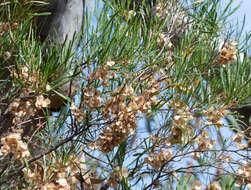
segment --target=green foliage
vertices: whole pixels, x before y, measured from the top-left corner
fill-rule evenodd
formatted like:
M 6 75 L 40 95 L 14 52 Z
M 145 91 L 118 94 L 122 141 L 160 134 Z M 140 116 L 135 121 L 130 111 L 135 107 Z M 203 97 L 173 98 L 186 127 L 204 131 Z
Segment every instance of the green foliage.
M 24 132 L 21 139 L 15 140 L 16 144 L 23 142 L 32 155 L 18 160 L 14 150 L 8 149 L 13 156 L 8 158 L 9 153 L 0 157 L 0 184 L 5 188 L 28 189 L 53 187 L 71 189 L 83 188 L 144 189 L 172 189 L 217 188 L 209 185 L 219 185 L 223 189 L 237 189 L 236 184 L 240 185 L 240 189 L 244 189 L 251 180 L 240 171 L 250 171 L 250 148 L 246 144 L 246 139 L 237 140 L 222 133 L 224 127 L 230 127 L 222 119 L 229 115 L 229 108 L 246 103 L 251 95 L 251 64 L 247 54 L 250 35 L 241 41 L 237 34 L 228 31 L 228 19 L 238 8 L 231 9 L 232 0 L 223 8 L 218 0 L 209 0 L 200 2 L 188 1 L 159 1 L 155 2 L 135 1 L 131 4 L 126 1 L 114 1 L 104 1 L 98 15 L 94 15 L 86 11 L 81 38 L 80 49 L 73 52 L 73 42 L 61 44 L 42 42 L 38 39 L 34 20 L 40 15 L 48 13 L 41 12 L 40 2 L 24 1 L 5 1 L 0 4 L 0 64 L 0 85 L 1 89 L 0 122 L 4 123 L 8 112 L 9 120 L 7 130 L 0 124 L 1 149 L 0 153 L 10 146 L 5 138 L 21 129 L 32 132 Z M 42 97 L 43 104 L 55 94 L 68 101 L 58 113 L 52 113 L 49 106 L 39 106 L 38 97 Z M 61 88 L 70 83 L 70 88 L 74 81 L 78 81 L 77 92 L 75 99 L 62 92 Z M 19 106 L 28 102 L 29 106 L 24 109 L 25 114 L 20 116 Z M 26 115 L 26 108 L 33 111 Z M 17 182 L 13 178 L 19 178 L 21 183 Z M 10 57 L 6 57 L 6 52 L 10 52 Z M 12 102 L 18 102 L 16 108 Z M 10 160 L 4 164 L 4 159 Z

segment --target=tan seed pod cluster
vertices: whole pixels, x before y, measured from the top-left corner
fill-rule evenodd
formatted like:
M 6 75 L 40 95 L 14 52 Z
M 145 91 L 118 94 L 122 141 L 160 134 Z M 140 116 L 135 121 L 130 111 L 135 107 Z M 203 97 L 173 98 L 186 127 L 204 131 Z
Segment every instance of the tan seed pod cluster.
M 40 75 L 39 71 L 32 71 L 26 66 L 20 67 L 20 70 L 18 72 L 14 70 L 13 69 L 13 74 L 14 78 L 16 78 L 23 82 L 23 84 L 31 89 L 41 89 Z
M 80 182 L 80 170 L 81 168 L 82 175 L 85 176 L 86 168 L 82 166 L 85 164 L 81 163 L 85 160 L 80 157 L 84 156 L 82 155 L 79 157 L 70 157 L 67 162 L 62 160 L 61 158 L 58 158 L 51 155 L 47 155 L 45 158 L 50 160 L 53 167 L 49 167 L 38 161 L 37 161 L 29 168 L 24 168 L 23 170 L 24 178 L 27 182 L 31 182 L 34 184 L 33 188 L 35 189 L 48 190 L 52 190 L 56 189 L 63 190 L 68 190 L 77 189 L 78 186 Z M 46 171 L 47 176 L 51 177 L 45 178 L 44 179 L 44 175 Z
M 104 103 L 104 107 L 102 111 L 104 119 L 109 119 L 113 121 L 109 126 L 109 128 L 105 129 L 100 135 L 99 139 L 95 143 L 95 147 L 98 147 L 101 151 L 105 152 L 109 152 L 116 146 L 122 142 L 130 135 L 134 134 L 137 127 L 136 120 L 136 114 L 144 113 L 148 112 L 148 111 L 152 104 L 156 103 L 157 99 L 155 94 L 159 92 L 159 87 L 156 82 L 157 82 L 156 78 L 154 77 L 149 83 L 149 87 L 142 94 L 142 96 L 136 96 L 134 89 L 130 86 L 126 86 L 121 89 L 117 89 L 113 96 Z
M 70 108 L 73 113 L 73 114 L 78 122 L 80 122 L 84 120 L 85 116 L 85 114 L 74 104 L 72 104 Z
M 184 140 L 184 136 L 186 136 L 186 140 L 189 140 L 190 136 L 192 136 L 193 135 L 190 123 L 194 118 L 190 111 L 189 107 L 178 100 L 173 100 L 170 104 L 170 105 L 172 108 L 174 113 L 172 121 L 171 130 L 170 129 L 171 134 L 169 135 L 167 139 L 170 144 L 178 144 L 183 142 Z
M 214 144 L 215 144 L 215 141 L 214 140 L 210 140 L 210 139 L 204 137 L 202 133 L 202 136 L 201 136 L 196 139 L 197 144 L 198 142 L 198 146 L 197 150 L 200 151 L 207 149 L 212 149 Z M 207 131 L 203 131 L 203 133 L 207 133 Z
M 48 98 L 44 98 L 44 96 L 42 95 L 40 95 L 36 97 L 36 101 L 35 104 L 36 108 L 40 109 L 45 108 L 49 106 L 51 102 Z
M 172 156 L 172 150 L 170 149 L 166 150 L 166 151 L 162 149 L 161 148 L 158 154 L 150 153 L 149 156 L 144 159 L 144 162 L 149 164 L 156 169 L 157 169 L 168 163 L 171 160 Z
M 238 176 L 236 184 L 239 186 L 244 185 L 250 185 L 251 183 L 251 163 L 250 161 L 247 163 L 242 165 L 240 169 L 238 169 L 237 174 L 240 176 Z
M 168 31 L 169 35 L 169 37 L 168 38 L 173 40 L 175 43 L 176 45 L 176 39 L 172 39 L 174 36 L 178 37 L 184 34 L 184 33 L 187 29 L 189 26 L 188 16 L 186 12 L 184 11 L 180 5 L 179 1 L 175 1 L 171 2 L 162 0 L 164 1 L 159 1 L 159 2 L 154 8 L 154 13 L 155 11 L 157 17 L 161 20 L 163 20 L 167 19 L 166 22 L 166 29 L 164 30 Z
M 2 146 L 0 150 L 0 154 L 5 155 L 6 155 L 9 153 L 13 153 L 16 160 L 24 161 L 23 160 L 24 158 L 28 158 L 30 155 L 27 144 L 22 141 L 21 136 L 21 132 L 13 132 L 15 133 L 11 133 L 6 136 L 1 138 L 1 142 Z
M 133 89 L 129 87 L 125 87 L 124 89 L 124 93 L 114 96 L 107 101 L 104 105 L 105 105 L 102 112 L 104 118 L 107 119 L 111 119 L 113 122 L 110 124 L 108 129 L 104 129 L 103 133 L 99 134 L 99 139 L 95 142 L 96 146 L 103 152 L 107 152 L 111 151 L 114 147 L 121 143 L 127 136 L 132 134 L 135 132 L 136 126 L 136 119 L 135 117 L 136 113 L 130 105 L 127 106 L 124 102 L 128 95 L 134 95 Z
M 11 104 L 10 103 L 9 109 L 11 113 L 15 116 L 13 119 L 13 124 L 17 125 L 19 124 L 25 119 L 30 116 L 33 116 L 36 110 L 35 110 L 33 105 L 32 104 L 32 100 L 30 100 L 24 101 L 19 98 L 15 98 Z
M 100 95 L 101 95 L 100 91 L 97 90 L 97 89 L 90 87 L 89 88 L 88 87 L 84 93 L 84 101 L 85 105 L 87 105 L 89 109 L 93 110 L 94 109 L 98 108 L 101 104 L 101 99 Z
M 170 13 L 170 11 L 171 13 L 174 6 L 173 7 L 172 3 L 164 1 L 159 1 L 159 3 L 154 7 L 154 11 L 156 12 L 157 17 L 159 17 L 161 19 L 165 19 Z
M 123 87 L 117 87 L 115 91 L 110 93 L 107 97 L 109 99 L 102 101 L 102 115 L 104 119 L 110 121 L 109 127 L 105 128 L 101 134 L 99 135 L 99 139 L 94 142 L 89 143 L 89 148 L 94 149 L 98 149 L 104 152 L 109 152 L 116 146 L 122 142 L 130 135 L 134 134 L 137 126 L 136 123 L 136 115 L 142 113 L 148 112 L 151 107 L 151 105 L 156 103 L 157 101 L 156 95 L 159 93 L 160 89 L 159 83 L 154 75 L 148 83 L 148 87 L 141 93 L 143 94 L 137 96 L 132 87 L 128 85 L 124 85 Z M 116 63 L 112 61 L 108 61 L 107 65 L 91 74 L 89 81 L 90 84 L 94 80 L 101 80 L 102 82 L 103 88 L 105 88 L 110 77 L 116 77 L 113 73 L 109 71 L 109 67 Z M 96 88 L 88 87 L 84 94 L 85 100 L 85 104 L 91 109 L 101 106 L 101 100 L 100 96 L 101 94 Z
M 237 57 L 237 52 L 236 48 L 237 42 L 232 40 L 231 40 L 229 44 L 225 44 L 220 51 L 220 56 L 218 62 L 221 65 L 225 65 L 234 61 L 236 61 Z
M 109 181 L 108 179 L 107 185 L 110 187 L 113 187 L 114 188 L 118 186 L 118 181 L 122 179 L 123 177 L 126 178 L 128 177 L 127 170 L 127 168 L 121 168 L 117 166 L 117 167 L 114 168 L 114 173 L 113 171 L 110 175 Z
M 228 113 L 227 108 L 226 106 L 218 106 L 217 108 L 211 107 L 207 110 L 204 110 L 202 115 L 207 117 L 207 123 L 205 124 L 209 125 L 207 126 L 214 125 L 218 128 L 223 126 L 223 123 L 222 118 L 226 117 Z
M 35 112 L 36 114 L 37 109 L 42 109 L 48 107 L 50 103 L 50 101 L 48 98 L 44 98 L 44 96 L 42 95 L 40 95 L 36 97 L 36 100 L 35 100 L 31 98 L 27 100 L 24 98 L 15 98 L 9 106 L 9 111 L 15 116 L 13 119 L 13 124 L 17 125 L 21 123 L 23 121 L 31 116 L 34 116 Z M 21 96 L 25 96 L 25 93 L 27 96 L 27 92 L 24 90 L 21 95 Z

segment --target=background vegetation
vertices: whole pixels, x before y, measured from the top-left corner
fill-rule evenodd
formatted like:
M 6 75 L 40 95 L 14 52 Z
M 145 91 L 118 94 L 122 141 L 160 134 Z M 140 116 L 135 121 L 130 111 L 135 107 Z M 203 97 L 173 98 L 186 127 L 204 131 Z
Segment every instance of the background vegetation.
M 93 26 L 92 21 L 94 17 L 86 11 L 83 27 L 82 37 L 78 51 L 72 51 L 72 47 L 61 44 L 48 46 L 47 42 L 41 42 L 36 30 L 36 21 L 43 13 L 43 6 L 47 1 L 25 1 L 3 0 L 0 4 L 0 100 L 0 185 L 1 189 L 103 189 L 206 189 L 210 190 L 251 189 L 250 136 L 250 123 L 237 115 L 238 107 L 249 104 L 251 93 L 251 64 L 247 54 L 250 43 L 250 34 L 243 34 L 240 30 L 228 28 L 228 17 L 236 10 L 231 8 L 232 0 L 222 8 L 220 0 L 190 1 L 181 0 L 157 1 L 106 1 L 96 19 L 97 25 Z M 60 112 L 52 112 L 58 103 L 56 97 L 60 97 Z M 70 84 L 69 92 L 65 94 L 61 90 L 65 84 Z M 230 134 L 229 128 L 236 132 Z

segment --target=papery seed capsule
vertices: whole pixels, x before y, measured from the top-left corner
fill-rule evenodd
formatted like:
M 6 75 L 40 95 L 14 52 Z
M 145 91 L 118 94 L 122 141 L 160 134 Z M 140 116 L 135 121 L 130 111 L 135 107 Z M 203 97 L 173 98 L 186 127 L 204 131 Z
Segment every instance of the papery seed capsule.
M 9 51 L 5 51 L 7 52 L 4 52 L 3 56 L 5 60 L 7 60 L 11 57 L 11 53 Z

